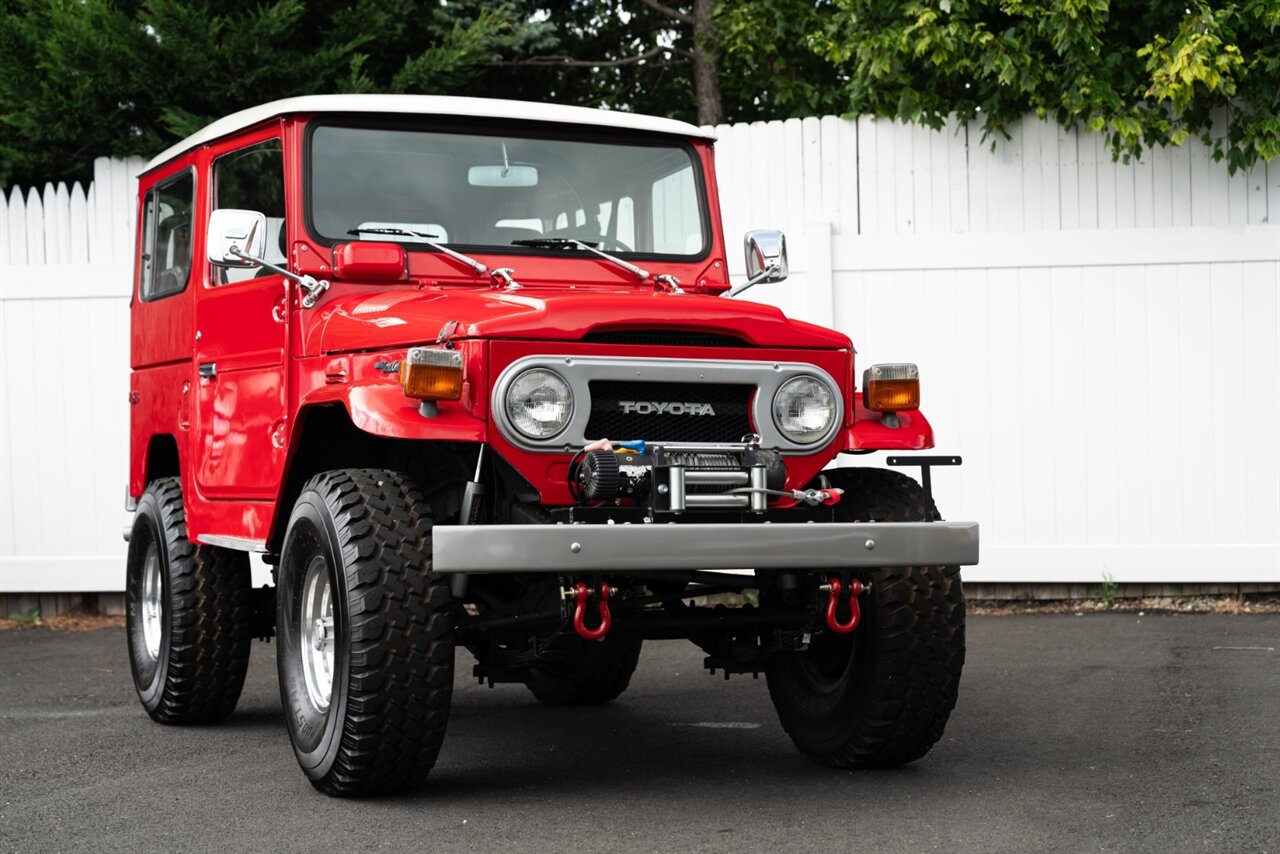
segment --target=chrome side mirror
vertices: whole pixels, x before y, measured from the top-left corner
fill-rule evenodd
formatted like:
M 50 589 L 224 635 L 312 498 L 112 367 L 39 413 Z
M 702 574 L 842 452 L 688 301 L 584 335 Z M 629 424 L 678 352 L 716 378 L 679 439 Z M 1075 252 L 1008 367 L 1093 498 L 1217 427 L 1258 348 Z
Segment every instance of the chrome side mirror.
M 219 209 L 212 212 L 207 231 L 206 246 L 208 263 L 220 267 L 263 267 L 298 284 L 303 291 L 301 302 L 302 308 L 312 308 L 330 285 L 329 280 L 318 280 L 307 274 L 300 275 L 265 260 L 267 236 L 267 218 L 262 212 L 234 209 Z
M 756 230 L 747 232 L 744 238 L 744 248 L 748 277 L 754 279 L 758 277 L 760 282 L 778 282 L 786 279 L 789 272 L 784 232 L 773 230 Z
M 259 266 L 265 255 L 267 236 L 267 220 L 262 212 L 234 209 L 219 209 L 212 212 L 208 225 L 206 243 L 208 263 L 220 267 L 234 267 L 241 268 Z
M 754 230 L 746 233 L 744 240 L 744 248 L 748 281 L 724 293 L 725 297 L 733 297 L 762 282 L 777 282 L 786 279 L 789 273 L 785 236 L 780 230 Z

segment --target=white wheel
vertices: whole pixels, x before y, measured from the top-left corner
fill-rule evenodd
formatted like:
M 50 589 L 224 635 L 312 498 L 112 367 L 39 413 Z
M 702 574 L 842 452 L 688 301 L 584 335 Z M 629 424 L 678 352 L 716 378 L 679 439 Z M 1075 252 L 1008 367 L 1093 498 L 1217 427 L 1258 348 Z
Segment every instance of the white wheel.
M 160 654 L 162 634 L 163 602 L 163 592 L 161 578 L 161 564 L 158 546 L 153 541 L 147 551 L 142 573 L 141 619 L 145 648 L 152 661 L 158 661 Z
M 301 611 L 299 643 L 305 683 L 310 702 L 319 713 L 327 711 L 331 699 L 335 658 L 333 601 L 329 570 L 325 558 L 317 553 L 308 565 L 304 582 Z

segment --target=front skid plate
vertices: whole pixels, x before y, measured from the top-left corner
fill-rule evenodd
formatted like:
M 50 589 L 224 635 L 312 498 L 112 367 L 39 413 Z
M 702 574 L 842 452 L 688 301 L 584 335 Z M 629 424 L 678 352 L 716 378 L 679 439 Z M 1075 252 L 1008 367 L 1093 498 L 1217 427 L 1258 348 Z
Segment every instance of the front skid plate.
M 923 523 L 559 525 L 436 525 L 433 530 L 433 568 L 435 572 L 504 573 L 553 573 L 614 572 L 653 570 L 810 569 L 978 564 L 980 528 L 976 522 Z

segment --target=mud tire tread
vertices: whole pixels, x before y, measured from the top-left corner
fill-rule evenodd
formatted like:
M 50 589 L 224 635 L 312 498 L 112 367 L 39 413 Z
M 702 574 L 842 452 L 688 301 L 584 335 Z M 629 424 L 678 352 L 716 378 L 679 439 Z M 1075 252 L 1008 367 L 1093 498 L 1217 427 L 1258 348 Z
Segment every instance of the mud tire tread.
M 166 614 L 169 630 L 165 684 L 155 708 L 147 710 L 155 721 L 166 724 L 195 724 L 216 722 L 232 715 L 241 694 L 247 670 L 251 643 L 251 580 L 247 553 L 190 542 L 187 535 L 181 487 L 178 478 L 163 478 L 148 485 L 160 513 L 162 548 L 167 550 L 169 570 Z
M 869 662 L 871 672 L 864 685 L 866 699 L 859 722 L 846 743 L 833 750 L 818 752 L 806 749 L 802 733 L 788 731 L 800 749 L 819 763 L 836 767 L 887 767 L 905 764 L 923 757 L 941 737 L 956 702 L 965 653 L 965 604 L 958 566 L 879 569 L 871 574 L 875 613 L 864 629 L 875 631 L 875 654 Z M 926 518 L 926 509 L 938 518 L 932 502 L 928 508 L 919 483 L 898 472 L 880 469 L 850 468 L 826 472 L 834 485 L 846 489 L 842 512 L 847 521 L 920 521 Z M 779 698 L 770 679 L 770 691 L 777 705 Z
M 323 496 L 337 528 L 348 588 L 347 603 L 351 637 L 349 691 L 339 749 L 329 772 L 311 783 L 319 790 L 333 796 L 367 795 L 408 789 L 423 782 L 434 765 L 444 739 L 452 694 L 454 650 L 448 581 L 431 572 L 432 515 L 419 487 L 406 474 L 373 469 L 351 469 L 320 473 L 303 486 Z

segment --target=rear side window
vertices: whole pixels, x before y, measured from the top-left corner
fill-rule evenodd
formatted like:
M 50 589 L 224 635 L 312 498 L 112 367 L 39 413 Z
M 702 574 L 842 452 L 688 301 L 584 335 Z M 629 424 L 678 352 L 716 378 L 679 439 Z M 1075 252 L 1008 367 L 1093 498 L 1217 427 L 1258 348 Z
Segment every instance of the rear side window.
M 190 276 L 192 257 L 192 215 L 195 189 L 194 174 L 188 171 L 148 191 L 145 211 L 143 267 L 141 295 L 144 300 L 154 300 L 182 292 L 186 287 Z
M 226 208 L 259 211 L 266 216 L 268 229 L 265 256 L 267 261 L 281 266 L 285 260 L 284 246 L 284 177 L 282 145 L 280 139 L 272 139 L 221 156 L 214 163 L 214 209 Z M 217 268 L 213 281 L 222 285 L 272 273 L 263 269 Z

